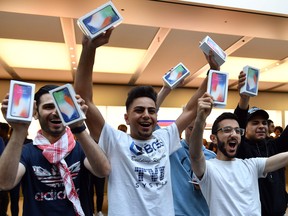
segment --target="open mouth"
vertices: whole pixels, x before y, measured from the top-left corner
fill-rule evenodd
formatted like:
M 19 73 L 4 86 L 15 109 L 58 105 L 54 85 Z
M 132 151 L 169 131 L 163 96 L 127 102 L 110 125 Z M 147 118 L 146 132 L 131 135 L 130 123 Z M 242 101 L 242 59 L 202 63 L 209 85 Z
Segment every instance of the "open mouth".
M 56 124 L 61 124 L 63 122 L 61 120 L 57 119 L 54 119 L 50 120 L 51 123 Z
M 147 122 L 143 122 L 139 124 L 143 127 L 150 127 L 151 125 L 151 123 Z
M 231 140 L 231 142 L 230 140 L 228 144 L 231 149 L 235 149 L 237 144 L 238 143 L 234 140 Z

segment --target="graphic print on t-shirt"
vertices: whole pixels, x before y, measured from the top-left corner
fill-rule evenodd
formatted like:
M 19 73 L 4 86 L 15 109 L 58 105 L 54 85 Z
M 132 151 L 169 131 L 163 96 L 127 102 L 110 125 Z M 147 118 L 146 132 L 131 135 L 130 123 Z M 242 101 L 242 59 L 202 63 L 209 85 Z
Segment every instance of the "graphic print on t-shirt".
M 154 139 L 142 142 L 137 142 L 134 141 L 130 144 L 131 160 L 137 162 L 141 162 L 134 167 L 134 171 L 138 182 L 135 182 L 135 188 L 143 188 L 147 187 L 152 188 L 156 187 L 158 188 L 163 186 L 167 184 L 167 181 L 165 175 L 165 166 L 161 166 L 161 159 L 166 158 L 167 151 L 162 141 L 163 140 Z M 141 167 L 141 163 L 145 164 L 145 166 Z M 147 168 L 146 164 L 150 164 L 149 168 Z
M 59 199 L 65 199 L 67 198 L 62 178 L 58 169 L 54 164 L 52 168 L 51 171 L 50 171 L 39 166 L 33 166 L 33 170 L 35 175 L 39 181 L 47 186 L 51 187 L 51 190 L 47 191 L 41 191 L 37 192 L 34 196 L 35 200 L 40 201 L 51 201 Z M 80 171 L 80 166 L 81 164 L 79 160 L 78 162 L 77 162 L 73 164 L 68 168 L 71 174 L 73 180 L 77 177 Z M 76 190 L 78 191 L 77 187 Z

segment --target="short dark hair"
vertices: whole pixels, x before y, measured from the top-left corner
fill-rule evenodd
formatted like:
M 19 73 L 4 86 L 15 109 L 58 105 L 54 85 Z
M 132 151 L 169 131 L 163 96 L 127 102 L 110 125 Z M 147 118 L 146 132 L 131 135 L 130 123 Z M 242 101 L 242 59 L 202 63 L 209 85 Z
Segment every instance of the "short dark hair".
M 279 132 L 282 133 L 283 132 L 283 128 L 281 126 L 277 126 L 274 128 L 274 132 L 277 130 L 281 131 Z
M 268 126 L 273 123 L 275 123 L 270 119 L 267 120 Z
M 40 102 L 40 97 L 45 94 L 49 93 L 49 91 L 58 87 L 60 86 L 54 85 L 45 85 L 43 86 L 36 92 L 34 96 L 34 100 L 36 101 L 37 109 L 38 111 L 38 107 Z
M 152 99 L 155 103 L 156 105 L 157 98 L 157 94 L 153 88 L 152 86 L 139 86 L 132 88 L 129 92 L 126 101 L 125 106 L 126 104 L 126 110 L 127 112 L 130 106 L 136 98 L 143 97 L 147 97 Z
M 226 119 L 232 119 L 237 121 L 239 125 L 239 122 L 238 117 L 233 113 L 229 112 L 225 112 L 223 113 L 219 116 L 217 117 L 212 126 L 212 134 L 216 135 L 217 133 L 217 132 L 219 125 L 220 122 Z

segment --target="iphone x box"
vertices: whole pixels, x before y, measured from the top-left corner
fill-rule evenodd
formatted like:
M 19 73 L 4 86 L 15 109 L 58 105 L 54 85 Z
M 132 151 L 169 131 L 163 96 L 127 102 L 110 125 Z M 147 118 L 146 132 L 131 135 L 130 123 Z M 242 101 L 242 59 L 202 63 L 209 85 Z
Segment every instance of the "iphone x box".
M 220 46 L 219 46 L 208 36 L 206 36 L 200 43 L 200 49 L 207 55 L 209 55 L 210 50 L 212 50 L 214 54 L 215 60 L 218 64 L 219 66 L 223 64 L 226 60 L 226 53 L 222 50 Z
M 244 86 L 242 86 L 240 90 L 240 94 L 244 94 L 250 96 L 257 96 L 258 92 L 259 74 L 259 69 L 246 65 L 243 69 L 243 73 L 244 71 L 246 75 L 246 78 Z
M 214 70 L 210 70 L 209 72 L 208 79 L 207 91 L 213 98 L 214 102 L 214 106 L 222 108 L 226 106 L 227 102 L 228 90 L 228 81 L 229 75 L 228 73 Z
M 58 113 L 60 118 L 61 118 L 63 125 L 66 126 L 74 123 L 84 119 L 86 118 L 84 114 L 76 100 L 75 95 L 76 95 L 74 90 L 71 84 L 68 84 L 61 86 L 49 91 L 53 99 Z
M 123 19 L 119 12 L 117 10 L 113 3 L 110 1 L 81 17 L 77 20 L 77 23 L 80 28 L 85 35 L 92 39 L 109 29 L 109 28 L 114 27 L 121 23 Z
M 16 121 L 20 121 L 31 122 L 32 120 L 33 114 L 34 96 L 35 88 L 35 84 L 20 81 L 12 80 L 11 79 L 10 84 L 9 97 L 7 113 L 6 116 L 7 120 Z
M 173 68 L 166 73 L 163 77 L 164 82 L 172 89 L 176 88 L 180 83 L 181 81 L 187 77 L 190 73 L 190 71 L 185 67 L 183 63 L 179 62 L 181 63 L 178 64 Z

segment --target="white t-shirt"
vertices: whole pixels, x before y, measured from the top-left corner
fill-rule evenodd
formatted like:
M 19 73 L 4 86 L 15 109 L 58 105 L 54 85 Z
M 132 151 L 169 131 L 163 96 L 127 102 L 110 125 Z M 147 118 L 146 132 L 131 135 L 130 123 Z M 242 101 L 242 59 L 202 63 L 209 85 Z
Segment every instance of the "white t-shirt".
M 210 215 L 215 216 L 249 216 L 261 216 L 261 205 L 259 195 L 258 182 L 258 178 L 266 176 L 263 173 L 267 158 L 252 158 L 243 160 L 241 159 L 236 159 L 232 161 L 222 161 L 215 158 L 208 161 L 206 161 L 206 169 L 202 179 L 201 179 L 199 183 L 210 210 Z
M 106 154 L 111 164 L 111 172 L 108 181 L 108 214 L 111 216 L 115 215 L 136 216 L 174 216 L 174 210 L 171 183 L 169 155 L 181 147 L 178 129 L 175 123 L 165 128 L 154 131 L 151 140 L 135 140 L 129 135 L 113 128 L 107 124 L 105 124 L 100 136 L 99 144 Z

